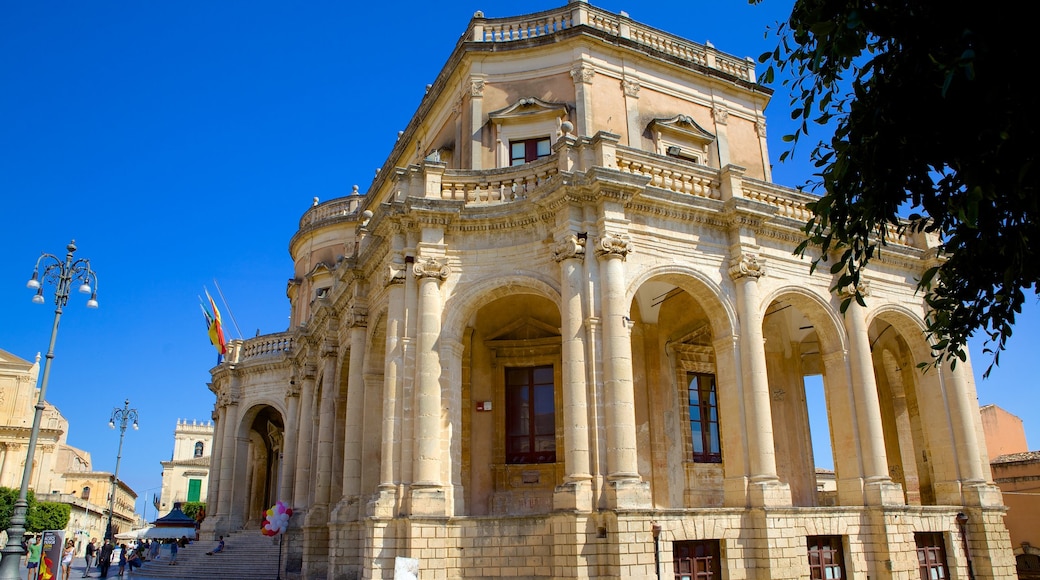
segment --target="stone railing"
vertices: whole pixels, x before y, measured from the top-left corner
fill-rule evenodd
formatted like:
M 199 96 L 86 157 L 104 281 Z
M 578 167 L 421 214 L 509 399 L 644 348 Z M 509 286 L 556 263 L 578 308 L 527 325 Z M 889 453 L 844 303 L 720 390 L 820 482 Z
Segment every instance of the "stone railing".
M 262 358 L 291 354 L 294 347 L 294 338 L 292 334 L 285 332 L 259 336 L 251 339 L 241 340 L 231 340 L 229 362 L 239 363 Z
M 747 81 L 756 82 L 755 63 L 750 57 L 741 59 L 720 52 L 709 46 L 698 44 L 633 21 L 625 13 L 615 14 L 595 7 L 583 2 L 575 2 L 558 9 L 509 18 L 485 19 L 479 15 L 474 19 L 467 37 L 476 42 L 504 42 L 529 39 L 548 35 L 580 25 L 603 31 L 611 35 L 630 40 L 656 51 L 694 63 L 721 71 Z
M 744 198 L 766 204 L 777 209 L 777 215 L 794 219 L 805 222 L 813 215 L 806 204 L 817 199 L 815 196 L 780 187 L 770 183 L 756 180 L 744 180 L 742 183 L 741 194 Z
M 443 175 L 441 183 L 441 199 L 465 200 L 467 205 L 504 203 L 526 198 L 535 189 L 551 180 L 559 172 L 555 154 L 537 162 L 514 167 L 479 171 L 467 170 L 449 170 Z
M 719 171 L 708 168 L 694 165 L 640 150 L 618 146 L 616 153 L 618 169 L 623 172 L 650 177 L 649 185 L 663 189 L 711 199 L 721 199 Z
M 300 220 L 299 228 L 302 230 L 330 219 L 332 218 L 349 216 L 356 213 L 361 205 L 364 198 L 358 194 L 357 186 L 355 186 L 354 191 L 348 196 L 327 201 L 320 204 L 316 202 L 311 208 L 304 213 Z

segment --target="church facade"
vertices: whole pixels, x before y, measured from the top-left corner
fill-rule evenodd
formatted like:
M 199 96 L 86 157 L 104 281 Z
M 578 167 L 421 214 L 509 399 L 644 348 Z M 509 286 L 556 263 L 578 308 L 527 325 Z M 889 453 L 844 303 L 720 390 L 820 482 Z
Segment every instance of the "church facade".
M 991 480 L 970 365 L 916 368 L 932 358 L 924 327 L 925 305 L 913 282 L 938 261 L 932 238 L 890 230 L 885 249 L 864 275 L 865 306 L 853 302 L 842 314 L 834 276 L 794 254 L 813 196 L 772 183 L 763 112 L 772 92 L 757 81 L 753 64 L 576 0 L 558 9 L 511 18 L 475 16 L 368 190 L 311 206 L 289 244 L 295 267 L 288 287 L 290 326 L 286 332 L 233 342 L 227 360 L 212 370 L 215 429 L 204 536 L 259 526 L 262 511 L 281 500 L 295 510 L 283 546 L 284 574 L 290 578 L 392 578 L 399 559 L 418 565 L 419 578 L 819 578 L 1005 578 L 1015 574 L 1001 494 Z M 834 475 L 818 482 L 805 377 L 821 377 Z

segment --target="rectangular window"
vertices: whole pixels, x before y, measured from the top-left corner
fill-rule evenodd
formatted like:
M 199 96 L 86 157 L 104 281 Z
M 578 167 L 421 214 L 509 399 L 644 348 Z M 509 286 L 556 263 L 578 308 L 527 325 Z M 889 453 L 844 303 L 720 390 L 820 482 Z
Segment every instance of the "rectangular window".
M 200 501 L 201 493 L 201 487 L 202 481 L 199 479 L 190 479 L 188 483 L 188 488 L 187 501 L 192 502 L 196 502 Z
M 554 463 L 556 459 L 554 380 L 552 364 L 547 366 L 510 368 L 505 368 L 506 463 L 513 464 L 544 463 Z
M 807 542 L 810 576 L 812 580 L 837 580 L 846 578 L 843 561 L 842 540 L 841 536 L 808 536 Z
M 722 461 L 720 445 L 717 400 L 714 374 L 687 373 L 688 386 L 687 390 L 693 461 L 705 463 L 718 463 Z
M 922 580 L 944 580 L 949 578 L 945 549 L 945 545 L 942 533 L 938 532 L 916 532 L 915 537 L 920 573 Z
M 693 541 L 676 541 L 673 546 L 674 570 L 674 580 L 707 580 L 721 577 L 720 544 L 719 540 L 697 540 Z
M 523 140 L 510 141 L 510 166 L 516 166 L 549 156 L 551 152 L 549 137 L 536 138 Z

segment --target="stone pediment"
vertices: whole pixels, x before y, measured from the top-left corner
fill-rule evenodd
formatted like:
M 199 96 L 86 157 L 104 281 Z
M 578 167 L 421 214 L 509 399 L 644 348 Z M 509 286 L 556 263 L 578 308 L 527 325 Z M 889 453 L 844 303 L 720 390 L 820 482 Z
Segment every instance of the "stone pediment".
M 528 317 L 524 317 L 500 329 L 488 338 L 488 342 L 495 341 L 512 341 L 535 340 L 553 338 L 558 338 L 560 335 L 559 329 L 553 327 L 538 320 Z
M 494 123 L 523 122 L 552 118 L 556 117 L 561 118 L 566 116 L 568 111 L 567 105 L 563 103 L 550 103 L 534 97 L 528 97 L 520 99 L 515 103 L 503 109 L 489 113 L 489 117 Z
M 0 348 L 0 368 L 17 369 L 22 369 L 27 370 L 31 369 L 34 363 L 30 362 Z
M 659 118 L 651 121 L 647 128 L 654 134 L 663 133 L 675 138 L 703 147 L 715 140 L 715 135 L 702 128 L 693 118 L 687 115 L 681 114 L 670 118 Z

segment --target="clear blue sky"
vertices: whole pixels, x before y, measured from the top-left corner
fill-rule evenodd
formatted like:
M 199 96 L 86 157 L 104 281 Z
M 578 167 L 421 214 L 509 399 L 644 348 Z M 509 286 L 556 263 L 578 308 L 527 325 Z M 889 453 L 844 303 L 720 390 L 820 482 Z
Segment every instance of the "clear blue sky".
M 197 297 L 217 279 L 245 337 L 287 329 L 286 280 L 293 274 L 287 244 L 313 197 L 325 200 L 348 194 L 355 183 L 364 192 L 476 9 L 496 18 L 558 7 L 564 0 L 445 2 L 350 3 L 339 1 L 278 2 L 253 0 L 150 2 L 35 2 L 11 0 L 0 9 L 0 250 L 0 348 L 26 359 L 46 351 L 54 304 L 34 305 L 25 284 L 41 251 L 60 255 L 73 237 L 100 277 L 98 311 L 85 308 L 86 297 L 74 294 L 63 315 L 47 398 L 70 420 L 69 444 L 90 451 L 96 470 L 114 470 L 119 434 L 106 426 L 113 409 L 128 398 L 140 414 L 140 431 L 127 431 L 119 476 L 141 495 L 137 511 L 156 517 L 143 501 L 161 487 L 161 461 L 170 459 L 177 418 L 209 420 L 214 398 L 206 386 L 216 355 L 205 334 Z M 691 3 L 687 1 L 629 2 L 610 0 L 593 4 L 612 11 L 626 11 L 636 20 L 739 56 L 757 56 L 775 44 L 764 36 L 765 28 L 788 14 L 792 1 Z M 978 382 L 981 403 L 998 403 L 1025 420 L 1031 446 L 1040 447 L 1040 418 L 1033 402 L 1031 350 L 1038 340 L 1032 311 L 1017 327 L 1013 344 L 990 379 Z M 774 161 L 785 148 L 779 138 L 790 130 L 788 96 L 779 85 L 769 114 L 770 152 Z M 794 161 L 775 166 L 775 181 L 795 187 L 810 175 L 806 146 Z M 989 363 L 974 346 L 976 376 Z M 230 335 L 239 335 L 225 310 Z

